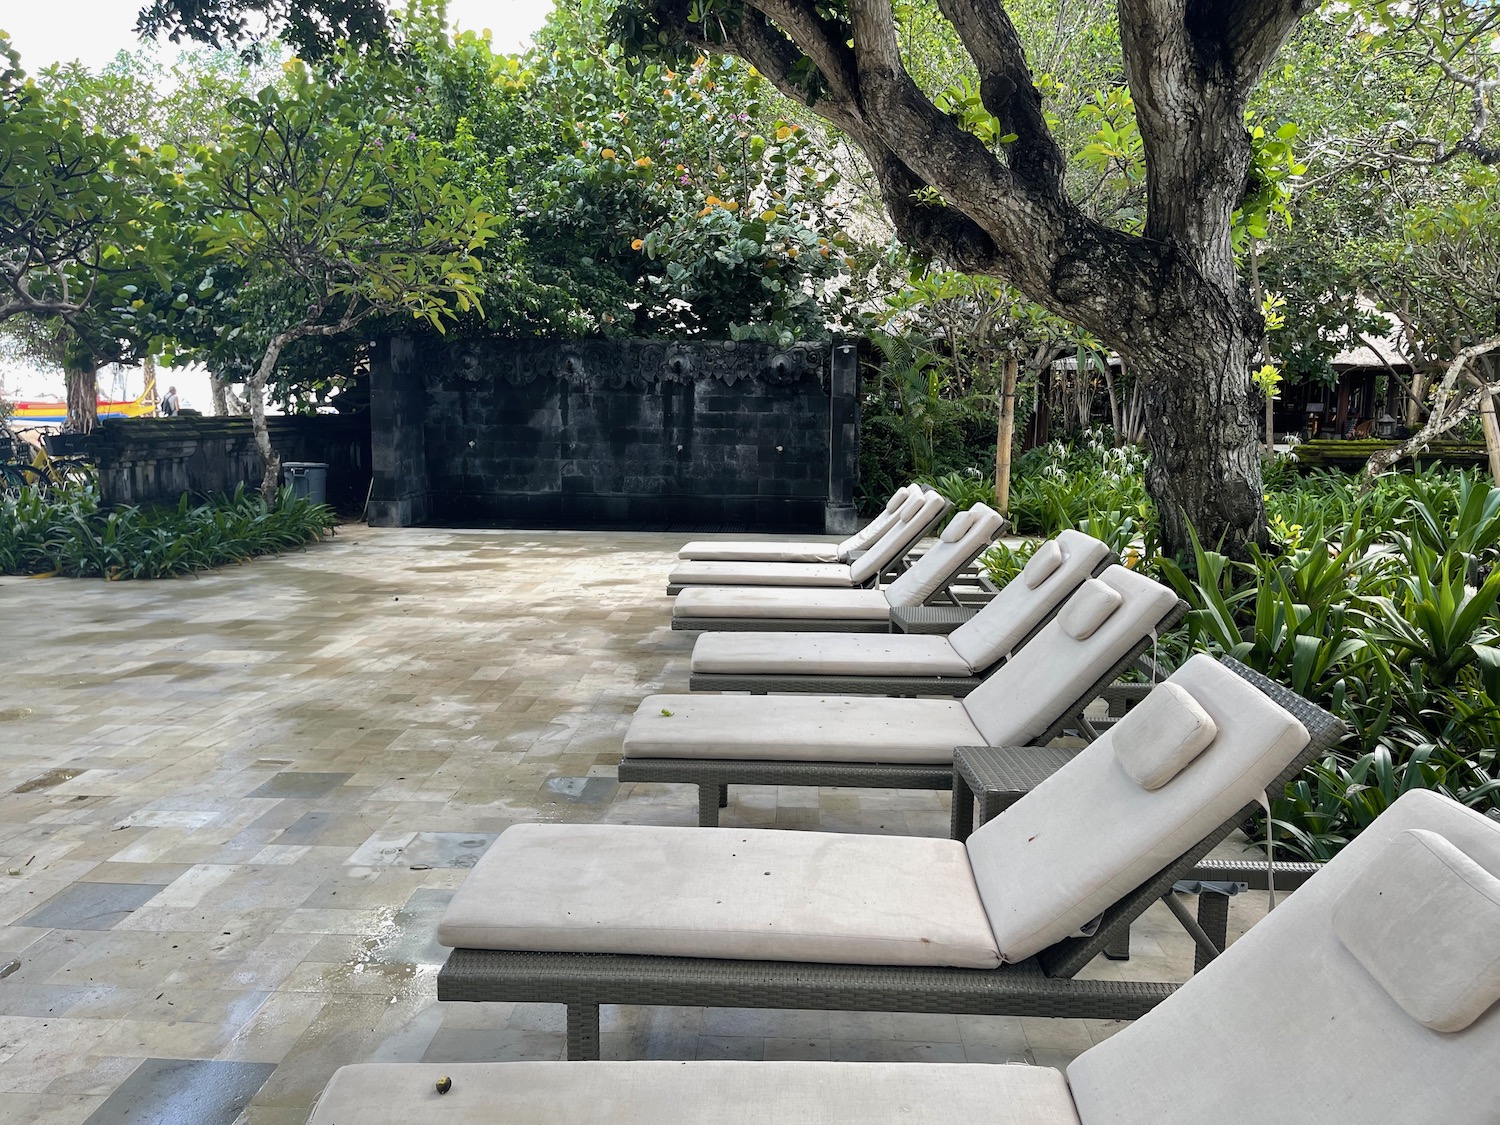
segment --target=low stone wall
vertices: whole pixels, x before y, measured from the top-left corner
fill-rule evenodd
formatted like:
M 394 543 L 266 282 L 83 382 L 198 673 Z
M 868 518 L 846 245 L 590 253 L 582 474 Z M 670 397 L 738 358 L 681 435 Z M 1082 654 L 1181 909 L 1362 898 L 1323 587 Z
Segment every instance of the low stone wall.
M 91 435 L 68 439 L 70 445 L 90 458 L 99 467 L 102 499 L 109 504 L 176 503 L 185 491 L 197 498 L 210 494 L 232 492 L 241 483 L 257 489 L 264 470 L 247 417 L 171 417 L 104 420 Z M 272 443 L 283 460 L 328 463 L 328 502 L 341 510 L 356 511 L 363 509 L 370 481 L 370 426 L 368 414 L 273 417 L 267 420 Z
M 746 343 L 619 340 L 562 341 L 508 340 L 462 342 L 398 338 L 375 348 L 371 375 L 373 491 L 368 518 L 375 524 L 509 525 L 543 527 L 730 525 L 766 530 L 839 531 L 853 526 L 858 432 L 858 364 L 854 344 L 804 344 L 786 348 Z

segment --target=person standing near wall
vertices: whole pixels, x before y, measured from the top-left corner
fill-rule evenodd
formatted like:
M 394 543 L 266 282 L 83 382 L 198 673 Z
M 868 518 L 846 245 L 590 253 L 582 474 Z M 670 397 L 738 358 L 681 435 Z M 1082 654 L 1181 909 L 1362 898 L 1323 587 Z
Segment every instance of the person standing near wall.
M 176 416 L 179 412 L 180 404 L 178 395 L 175 386 L 169 386 L 167 393 L 160 402 L 160 412 L 162 416 Z

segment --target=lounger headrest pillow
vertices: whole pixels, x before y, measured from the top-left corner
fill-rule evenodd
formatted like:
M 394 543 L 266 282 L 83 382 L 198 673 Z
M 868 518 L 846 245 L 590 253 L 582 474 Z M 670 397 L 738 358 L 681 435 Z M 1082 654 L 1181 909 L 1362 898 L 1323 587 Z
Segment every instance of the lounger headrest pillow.
M 899 488 L 896 491 L 891 497 L 885 507 L 886 513 L 894 513 L 904 504 L 909 497 L 913 486 L 907 485 Z
M 1177 683 L 1165 682 L 1159 684 L 1112 729 L 1111 740 L 1117 760 L 1128 776 L 1145 790 L 1154 791 L 1164 786 L 1212 743 L 1217 734 L 1217 726 L 1212 718 L 1190 693 Z
M 1038 547 L 1019 575 L 1027 589 L 1036 589 L 1062 565 L 1064 558 L 1062 550 L 1057 540 L 1049 540 Z
M 1332 923 L 1337 938 L 1382 988 L 1412 1019 L 1437 1032 L 1454 1033 L 1464 1030 L 1500 1000 L 1500 948 L 1494 937 L 1500 930 L 1500 880 L 1440 834 L 1412 828 L 1393 837 L 1360 874 L 1349 883 L 1334 905 Z
M 978 514 L 973 508 L 957 513 L 945 528 L 940 537 L 941 541 L 947 543 L 954 543 L 958 541 L 971 529 L 978 518 Z
M 897 517 L 898 521 L 903 523 L 908 522 L 917 516 L 923 510 L 925 499 L 920 489 L 913 491 L 898 510 Z
M 1057 617 L 1063 631 L 1075 640 L 1084 641 L 1093 635 L 1104 622 L 1123 602 L 1123 596 L 1109 585 L 1097 579 L 1087 579 L 1067 601 Z

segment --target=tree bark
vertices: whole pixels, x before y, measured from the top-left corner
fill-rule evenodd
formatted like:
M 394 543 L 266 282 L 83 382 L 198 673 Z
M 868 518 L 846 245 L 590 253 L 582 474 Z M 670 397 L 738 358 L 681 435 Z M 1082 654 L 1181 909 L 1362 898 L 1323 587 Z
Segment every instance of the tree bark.
M 1014 355 L 1007 355 L 1004 361 L 997 438 L 995 489 L 997 508 L 1001 515 L 1008 515 L 1008 511 L 1014 428 L 1014 412 L 1018 374 L 1018 363 Z
M 272 337 L 260 362 L 247 384 L 247 396 L 254 440 L 263 461 L 263 476 L 260 489 L 262 497 L 267 506 L 274 506 L 278 497 L 281 460 L 270 440 L 265 411 L 265 389 L 282 349 L 296 337 L 293 332 L 284 332 Z
M 65 373 L 67 416 L 68 427 L 71 432 L 81 434 L 91 433 L 98 424 L 98 405 L 97 367 L 91 362 L 75 369 L 71 367 Z
M 1124 441 L 1121 407 L 1113 373 L 1113 366 L 1110 357 L 1106 356 L 1103 366 L 1103 374 L 1109 402 L 1111 415 L 1111 425 L 1113 432 L 1113 443 L 1116 448 L 1120 447 Z

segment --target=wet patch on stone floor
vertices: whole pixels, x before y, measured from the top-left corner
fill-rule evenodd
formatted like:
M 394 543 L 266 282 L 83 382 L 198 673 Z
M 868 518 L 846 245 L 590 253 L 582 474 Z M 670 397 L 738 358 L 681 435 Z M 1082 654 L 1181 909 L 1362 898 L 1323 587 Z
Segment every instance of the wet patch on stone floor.
M 190 1059 L 146 1058 L 85 1121 L 83 1125 L 232 1125 L 275 1069 L 271 1064 Z
M 52 769 L 34 778 L 11 790 L 12 794 L 22 794 L 34 792 L 54 787 L 81 775 L 85 771 L 81 769 Z
M 285 771 L 275 775 L 257 788 L 246 794 L 247 798 L 275 798 L 312 799 L 324 797 L 347 782 L 353 775 L 349 773 L 329 773 Z

